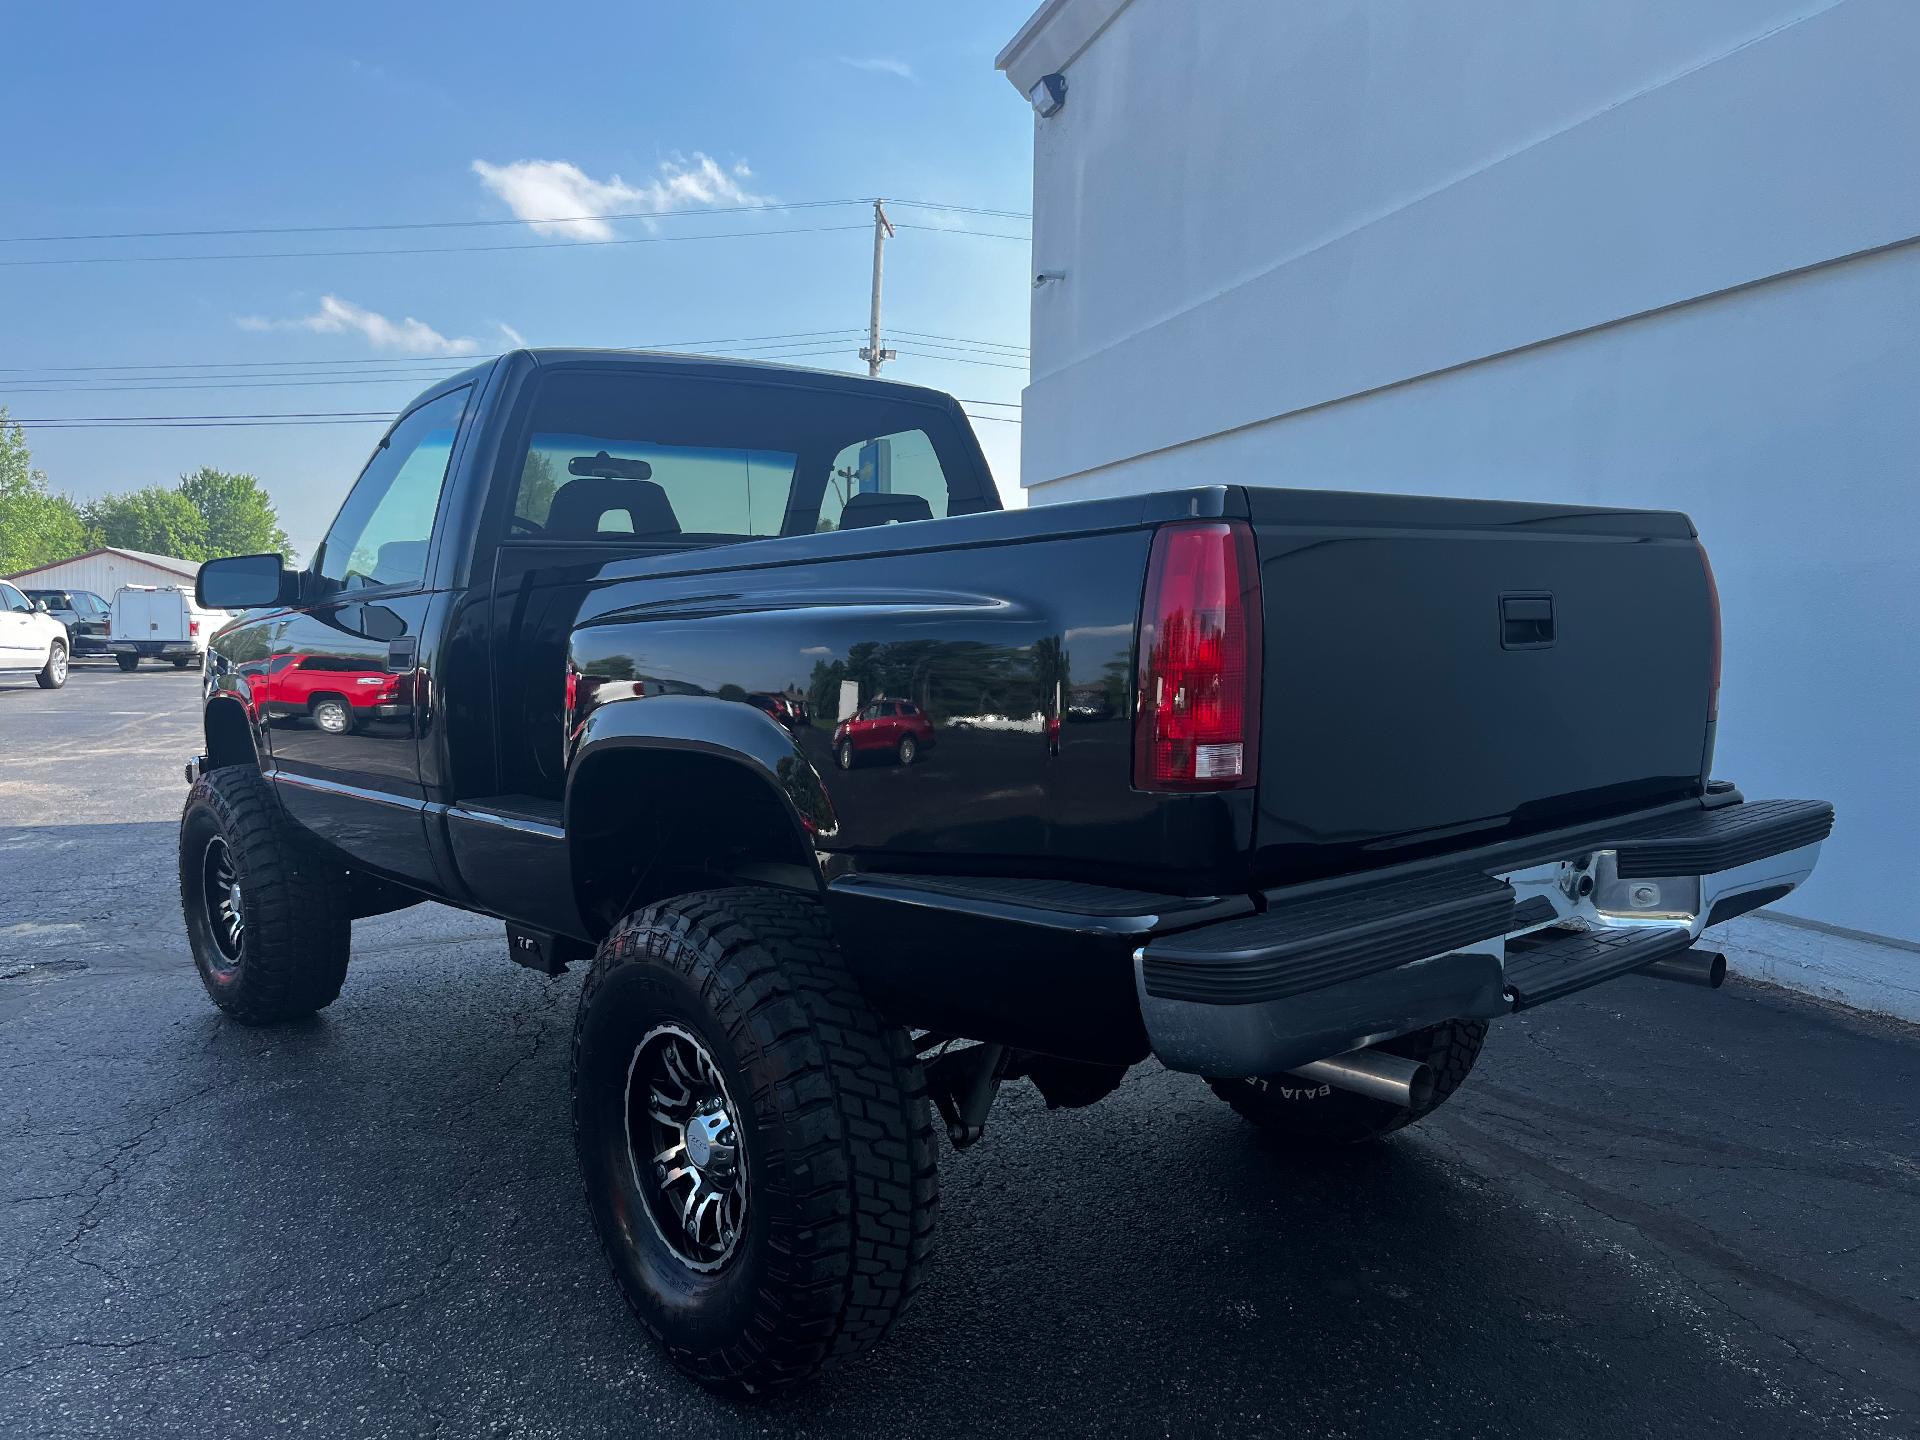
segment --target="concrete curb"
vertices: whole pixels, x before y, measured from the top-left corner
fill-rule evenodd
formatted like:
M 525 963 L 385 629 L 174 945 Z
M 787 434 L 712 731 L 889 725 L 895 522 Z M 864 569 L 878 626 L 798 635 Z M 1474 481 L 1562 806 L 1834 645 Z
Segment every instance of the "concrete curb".
M 1702 944 L 1723 949 L 1733 972 L 1865 1011 L 1920 1023 L 1920 951 L 1862 936 L 1815 929 L 1759 915 L 1734 920 L 1709 932 Z

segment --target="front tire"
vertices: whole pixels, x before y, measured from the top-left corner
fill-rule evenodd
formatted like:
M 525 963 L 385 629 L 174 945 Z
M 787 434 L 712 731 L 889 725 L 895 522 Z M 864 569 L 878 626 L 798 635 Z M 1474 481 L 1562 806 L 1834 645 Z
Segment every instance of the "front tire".
M 897 748 L 898 763 L 903 767 L 912 765 L 917 757 L 918 745 L 916 739 L 911 735 L 902 737 Z
M 339 995 L 348 965 L 351 914 L 345 877 L 287 817 L 265 776 L 251 767 L 235 766 L 208 772 L 190 790 L 180 831 L 180 881 L 183 912 L 196 967 L 211 999 L 223 1011 L 247 1025 L 273 1024 L 309 1014 L 330 1004 Z
M 584 984 L 574 1034 L 572 1067 L 574 1135 L 590 1212 L 617 1283 L 636 1316 L 681 1370 L 707 1386 L 738 1394 L 796 1386 L 880 1340 L 912 1296 L 930 1250 L 936 1190 L 932 1121 L 923 1078 L 909 1036 L 871 1011 L 835 947 L 817 902 L 782 890 L 732 889 L 683 896 L 630 915 L 603 942 Z
M 51 643 L 47 662 L 36 674 L 35 679 L 42 689 L 57 689 L 63 687 L 68 678 L 69 666 L 68 650 L 65 643 L 57 640 Z
M 850 741 L 842 741 L 836 752 L 836 758 L 838 766 L 841 771 L 849 771 L 853 768 L 855 761 L 855 751 Z
M 118 653 L 115 658 L 122 672 L 131 673 L 136 670 L 139 663 L 139 656 L 135 654 Z
M 1447 1100 L 1466 1079 L 1479 1055 L 1488 1028 L 1486 1020 L 1460 1020 L 1442 1023 L 1381 1044 L 1378 1049 L 1429 1065 L 1435 1081 L 1429 1102 L 1418 1108 L 1403 1107 L 1287 1075 L 1208 1081 L 1210 1087 L 1240 1115 L 1264 1131 L 1311 1148 L 1336 1147 L 1377 1140 L 1425 1117 Z

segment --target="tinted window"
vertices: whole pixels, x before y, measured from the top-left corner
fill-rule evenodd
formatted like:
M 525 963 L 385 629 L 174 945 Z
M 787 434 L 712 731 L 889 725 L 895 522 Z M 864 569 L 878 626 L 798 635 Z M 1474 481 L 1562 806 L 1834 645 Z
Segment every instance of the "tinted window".
M 108 607 L 99 597 L 91 592 L 76 592 L 73 598 L 78 612 L 91 618 L 97 618 L 108 614 Z
M 469 393 L 464 388 L 420 407 L 402 419 L 364 469 L 315 557 L 313 571 L 343 589 L 417 584 L 424 580 L 428 545 L 461 415 Z
M 514 455 L 518 473 L 509 535 L 575 540 L 707 542 L 799 533 L 996 508 L 970 438 L 937 409 L 885 395 L 653 373 L 562 371 L 541 378 L 524 440 Z
M 21 592 L 10 585 L 0 582 L 0 607 L 10 611 L 31 611 L 32 605 Z

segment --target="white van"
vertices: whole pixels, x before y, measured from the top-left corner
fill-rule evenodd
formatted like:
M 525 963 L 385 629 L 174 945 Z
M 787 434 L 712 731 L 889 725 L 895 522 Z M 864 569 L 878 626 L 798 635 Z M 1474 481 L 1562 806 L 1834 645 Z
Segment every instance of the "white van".
M 122 587 L 113 598 L 109 620 L 108 646 L 123 671 L 133 672 L 142 657 L 167 660 L 180 670 L 201 662 L 211 634 L 232 617 L 226 612 L 202 608 L 196 603 L 192 590 L 182 587 L 129 586 Z

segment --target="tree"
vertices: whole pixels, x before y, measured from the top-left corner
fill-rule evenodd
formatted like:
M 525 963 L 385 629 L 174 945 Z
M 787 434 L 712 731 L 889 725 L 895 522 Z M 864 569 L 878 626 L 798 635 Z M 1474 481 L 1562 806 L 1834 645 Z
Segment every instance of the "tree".
M 89 543 L 158 553 L 190 561 L 207 558 L 206 526 L 199 509 L 178 489 L 152 486 L 139 490 L 103 497 L 89 504 L 84 511 Z
M 32 468 L 30 451 L 22 427 L 8 422 L 7 411 L 0 406 L 0 574 L 8 574 L 65 559 L 86 549 L 86 535 L 80 512 L 67 497 L 48 491 L 44 473 Z
M 194 507 L 201 519 L 203 553 L 180 558 L 209 559 L 241 554 L 289 553 L 289 540 L 278 520 L 276 507 L 253 474 L 225 472 L 204 466 L 180 478 L 179 493 Z

